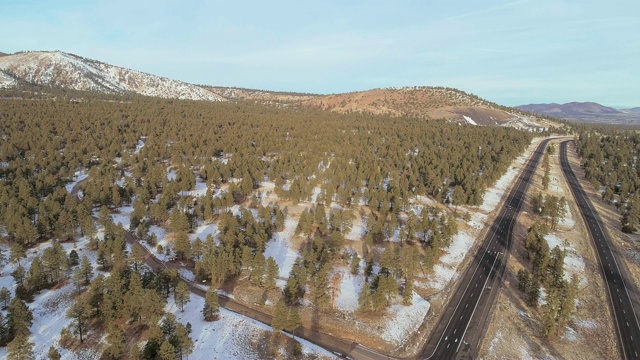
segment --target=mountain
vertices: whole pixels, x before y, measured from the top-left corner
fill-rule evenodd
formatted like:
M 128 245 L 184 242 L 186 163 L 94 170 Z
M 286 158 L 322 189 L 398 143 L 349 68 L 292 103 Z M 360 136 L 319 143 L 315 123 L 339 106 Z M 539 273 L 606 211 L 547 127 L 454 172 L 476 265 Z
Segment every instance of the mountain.
M 592 102 L 569 102 L 571 103 L 559 104 L 555 103 L 545 104 L 532 104 L 517 106 L 520 110 L 562 118 L 573 117 L 588 114 L 592 115 L 595 114 L 617 114 L 621 111 Z
M 337 112 L 353 112 L 425 119 L 439 119 L 475 125 L 504 125 L 522 129 L 537 130 L 549 127 L 549 123 L 524 114 L 519 109 L 504 107 L 456 89 L 439 87 L 418 87 L 388 88 L 327 95 L 272 91 L 191 84 L 116 66 L 64 52 L 32 51 L 0 56 L 0 88 L 24 85 L 54 87 L 108 94 L 123 94 L 132 93 L 155 97 L 213 101 L 250 101 L 256 103 L 283 107 L 314 108 Z
M 640 120 L 640 111 L 636 108 L 624 110 L 619 110 L 609 107 L 604 106 L 594 102 L 571 102 L 563 104 L 552 103 L 548 104 L 530 104 L 517 106 L 518 109 L 532 113 L 581 122 L 596 123 L 621 124 L 637 124 Z
M 56 51 L 54 52 L 22 52 L 0 57 L 0 87 L 10 87 L 23 83 L 110 94 L 134 93 L 149 96 L 183 99 L 215 101 L 225 101 L 222 97 L 201 87 L 183 82 L 111 65 L 95 60 L 85 58 L 72 54 Z
M 9 55 L 8 54 L 1 52 L 0 53 L 0 57 L 5 56 Z
M 302 93 L 286 92 L 282 92 L 250 89 L 230 87 L 210 86 L 204 86 L 202 87 L 228 100 L 246 100 L 255 101 L 266 104 L 293 104 L 321 97 L 324 95 Z

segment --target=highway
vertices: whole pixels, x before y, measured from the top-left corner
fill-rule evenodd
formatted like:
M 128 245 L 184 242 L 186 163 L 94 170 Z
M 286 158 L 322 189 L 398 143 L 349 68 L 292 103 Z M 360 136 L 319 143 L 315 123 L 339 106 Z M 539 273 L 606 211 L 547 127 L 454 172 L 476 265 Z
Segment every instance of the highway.
M 549 140 L 541 142 L 521 173 L 491 226 L 472 262 L 467 268 L 430 338 L 416 358 L 427 359 L 475 358 L 499 289 L 502 284 L 510 248 L 512 231 L 525 198 L 528 187 Z M 390 359 L 395 358 L 373 350 L 347 339 L 343 339 L 302 326 L 295 330 L 294 336 L 305 339 L 330 351 L 339 356 L 365 360 Z M 250 308 L 223 295 L 219 295 L 220 305 L 229 310 L 269 325 L 271 321 L 271 316 L 258 310 Z M 145 262 L 154 272 L 164 268 L 176 268 L 175 264 L 166 263 L 158 259 L 147 249 L 140 244 L 134 234 L 126 232 L 126 240 L 133 246 L 139 246 L 146 253 Z M 183 279 L 195 295 L 204 296 L 205 290 L 196 284 Z M 81 184 L 77 183 L 71 193 L 76 196 Z
M 600 264 L 602 273 L 608 292 L 608 298 L 618 337 L 618 344 L 623 358 L 630 359 L 640 359 L 640 324 L 637 317 L 638 301 L 637 297 L 632 297 L 629 293 L 638 294 L 629 287 L 634 284 L 628 274 L 628 270 L 618 254 L 618 250 L 613 244 L 609 235 L 599 216 L 571 168 L 567 156 L 567 145 L 569 141 L 561 142 L 560 153 L 561 167 L 586 225 Z
M 542 141 L 525 166 L 486 235 L 471 263 L 467 268 L 450 300 L 418 358 L 423 359 L 477 358 L 480 342 L 484 333 L 504 275 L 511 245 L 512 233 L 519 212 L 526 198 L 526 193 L 549 139 Z

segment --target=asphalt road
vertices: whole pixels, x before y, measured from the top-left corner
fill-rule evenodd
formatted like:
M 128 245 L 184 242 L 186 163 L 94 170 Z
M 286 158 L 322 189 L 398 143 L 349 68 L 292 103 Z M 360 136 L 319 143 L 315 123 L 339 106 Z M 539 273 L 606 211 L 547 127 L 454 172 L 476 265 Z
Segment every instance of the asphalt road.
M 476 358 L 479 350 L 479 345 L 486 328 L 499 288 L 502 284 L 512 240 L 512 231 L 517 219 L 518 214 L 525 200 L 528 187 L 549 140 L 548 139 L 541 142 L 521 173 L 486 235 L 477 253 L 463 275 L 455 291 L 420 355 L 419 359 L 435 359 Z
M 560 157 L 562 169 L 587 227 L 599 261 L 604 279 L 607 286 L 610 307 L 615 323 L 620 351 L 625 359 L 640 359 L 640 324 L 635 309 L 638 309 L 637 288 L 634 288 L 626 267 L 620 256 L 599 216 L 571 168 L 567 158 L 567 145 L 569 141 L 561 142 Z

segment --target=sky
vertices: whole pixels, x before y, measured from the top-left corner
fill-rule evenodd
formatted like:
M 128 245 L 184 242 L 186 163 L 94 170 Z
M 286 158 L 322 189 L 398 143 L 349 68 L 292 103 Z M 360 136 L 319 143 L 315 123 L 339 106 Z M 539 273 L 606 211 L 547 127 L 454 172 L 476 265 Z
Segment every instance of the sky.
M 358 1 L 249 1 L 81 0 L 0 0 L 0 52 L 10 53 L 27 50 L 58 50 L 149 73 L 197 84 L 241 87 L 268 90 L 330 94 L 384 87 L 413 86 L 443 86 L 454 87 L 498 103 L 511 106 L 532 103 L 591 101 L 614 107 L 640 106 L 640 2 L 636 0 L 570 0 L 566 1 L 544 0 L 501 1 L 494 0 L 423 1 Z

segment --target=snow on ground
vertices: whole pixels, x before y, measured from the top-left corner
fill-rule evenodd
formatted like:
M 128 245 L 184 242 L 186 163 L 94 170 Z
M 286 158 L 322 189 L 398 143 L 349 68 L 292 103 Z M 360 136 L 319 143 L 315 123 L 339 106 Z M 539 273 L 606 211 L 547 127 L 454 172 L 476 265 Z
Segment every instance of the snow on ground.
M 487 212 L 493 211 L 497 206 L 509 185 L 515 178 L 519 171 L 519 169 L 512 165 L 502 177 L 490 188 L 484 193 L 483 203 L 480 207 L 481 210 Z M 524 152 L 515 161 L 521 165 L 525 164 L 530 155 L 537 146 L 539 142 L 534 140 Z
M 572 328 L 568 326 L 565 327 L 566 331 L 562 336 L 562 338 L 572 342 L 577 340 L 577 331 Z
M 440 262 L 434 266 L 434 277 L 429 282 L 430 286 L 436 289 L 441 290 L 452 280 L 458 276 L 456 270 L 462 260 L 473 245 L 474 241 L 474 237 L 465 232 L 459 232 L 453 239 L 451 245 L 445 249 L 446 254 L 440 257 Z
M 488 188 L 484 195 L 483 203 L 480 207 L 481 210 L 488 212 L 493 211 L 497 206 L 504 194 L 509 185 L 514 179 L 518 173 L 518 169 L 513 166 L 510 166 L 506 173 L 500 178 L 492 188 Z
M 178 271 L 180 277 L 187 280 L 191 282 L 195 281 L 195 276 L 193 272 L 191 270 L 183 268 L 180 268 Z
M 197 238 L 204 242 L 207 239 L 208 235 L 212 235 L 215 239 L 219 232 L 217 223 L 213 223 L 209 224 L 204 224 L 200 225 L 195 229 L 193 234 L 189 234 L 190 240 L 193 241 Z
M 272 240 L 267 243 L 264 255 L 267 258 L 272 256 L 277 263 L 279 268 L 279 277 L 288 278 L 299 252 L 291 248 L 290 240 L 294 237 L 295 230 L 299 221 L 288 216 L 285 221 L 285 227 L 283 231 L 275 233 Z
M 38 294 L 36 294 L 32 303 L 27 304 L 33 314 L 33 323 L 30 329 L 31 331 L 30 341 L 35 344 L 34 351 L 36 359 L 47 359 L 50 345 L 56 346 L 61 354 L 63 360 L 79 359 L 78 355 L 60 347 L 57 343 L 61 330 L 72 321 L 65 316 L 68 309 L 72 304 L 75 293 L 75 286 L 71 280 L 55 290 L 43 290 Z M 86 255 L 94 267 L 94 278 L 99 274 L 105 274 L 97 270 L 96 252 L 85 249 L 88 239 L 84 237 L 73 243 L 61 243 L 67 254 L 73 249 L 77 250 L 80 260 Z M 5 264 L 2 269 L 0 280 L 0 287 L 5 286 L 14 293 L 16 285 L 10 273 L 15 270 L 18 264 Z M 51 246 L 50 242 L 45 242 L 27 251 L 27 258 L 21 261 L 22 266 L 28 269 L 33 258 L 37 255 L 42 255 L 43 250 Z M 98 354 L 86 352 L 82 358 L 97 358 Z M 1 347 L 0 352 L 0 358 L 6 358 L 6 347 Z
M 73 180 L 72 182 L 65 185 L 65 187 L 68 193 L 71 193 L 72 190 L 75 185 L 88 177 L 88 174 L 84 171 L 76 171 L 74 175 Z
M 408 337 L 410 333 L 415 332 L 422 323 L 427 314 L 430 307 L 430 303 L 415 293 L 413 293 L 412 305 L 406 306 L 399 304 L 393 305 L 386 311 L 390 319 L 387 323 L 382 333 L 382 338 L 392 343 L 397 344 L 403 343 Z
M 345 235 L 345 239 L 357 241 L 361 240 L 364 235 L 365 235 L 366 231 L 366 226 L 363 218 L 356 218 L 353 222 L 350 232 Z
M 567 211 L 564 217 L 559 220 L 559 225 L 560 225 L 567 228 L 573 228 L 575 225 L 575 220 L 573 219 L 573 215 L 569 206 L 567 206 L 566 209 Z
M 340 285 L 340 293 L 336 301 L 336 308 L 345 312 L 353 312 L 357 310 L 359 305 L 358 302 L 358 298 L 365 281 L 363 274 L 353 275 L 350 273 L 348 269 L 343 268 L 341 269 L 342 275 L 342 281 Z M 364 267 L 365 262 L 361 260 L 361 267 Z
M 468 223 L 471 227 L 477 230 L 482 230 L 485 226 L 488 216 L 484 214 L 477 212 L 473 213 L 472 214 L 471 219 Z
M 478 125 L 473 119 L 467 116 L 463 115 L 463 117 L 469 124 L 474 125 Z
M 131 206 L 125 206 L 118 208 L 118 213 L 112 214 L 112 218 L 115 225 L 121 224 L 122 225 L 124 229 L 129 230 L 130 228 L 130 220 L 131 214 L 133 211 L 133 207 Z
M 155 246 L 151 246 L 150 244 L 145 241 L 140 241 L 139 243 L 150 251 L 156 258 L 160 260 L 165 261 L 169 260 L 167 255 L 166 257 L 165 252 L 159 253 L 157 251 L 157 245 L 162 245 L 163 248 L 166 248 L 169 242 L 167 238 L 166 239 L 167 234 L 166 230 L 156 225 L 152 225 L 149 230 L 149 234 L 155 234 L 157 239 L 157 243 Z
M 545 238 L 551 250 L 557 246 L 561 249 L 566 251 L 564 262 L 565 279 L 570 280 L 571 276 L 574 274 L 578 275 L 581 285 L 585 285 L 586 279 L 584 276 L 585 268 L 585 262 L 583 257 L 578 254 L 568 241 L 560 239 L 556 234 L 547 234 Z
M 205 322 L 202 318 L 201 310 L 204 304 L 204 299 L 198 296 L 192 295 L 190 302 L 185 305 L 185 311 L 182 313 L 171 297 L 166 307 L 166 311 L 173 313 L 182 324 L 189 322 L 192 326 L 192 332 L 190 336 L 194 343 L 194 352 L 187 357 L 192 360 L 201 360 L 217 359 L 221 360 L 248 359 L 262 359 L 250 346 L 270 338 L 271 327 L 249 318 L 222 308 L 220 310 L 220 320 L 213 322 Z M 333 354 L 302 339 L 296 338 L 302 345 L 304 354 L 335 358 Z
M 145 141 L 143 139 L 139 139 L 138 144 L 137 142 L 136 148 L 134 152 L 136 154 L 138 154 L 145 145 Z
M 180 192 L 180 196 L 195 196 L 193 197 L 205 196 L 207 192 L 208 188 L 206 182 L 202 182 L 200 178 L 198 177 L 197 176 L 196 181 L 195 190 L 187 191 L 182 191 Z

